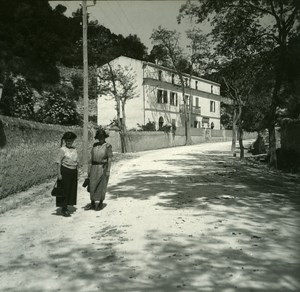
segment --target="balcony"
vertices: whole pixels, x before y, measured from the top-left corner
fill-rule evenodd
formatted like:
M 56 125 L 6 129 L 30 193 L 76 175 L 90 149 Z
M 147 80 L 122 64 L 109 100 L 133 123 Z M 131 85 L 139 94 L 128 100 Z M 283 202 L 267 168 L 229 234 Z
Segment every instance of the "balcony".
M 201 115 L 201 107 L 192 106 L 191 111 L 192 114 Z M 180 113 L 184 113 L 184 105 L 180 105 L 179 107 L 179 111 Z
M 195 114 L 199 114 L 200 116 L 201 112 L 201 107 L 199 107 L 193 106 L 192 109 L 192 113 Z

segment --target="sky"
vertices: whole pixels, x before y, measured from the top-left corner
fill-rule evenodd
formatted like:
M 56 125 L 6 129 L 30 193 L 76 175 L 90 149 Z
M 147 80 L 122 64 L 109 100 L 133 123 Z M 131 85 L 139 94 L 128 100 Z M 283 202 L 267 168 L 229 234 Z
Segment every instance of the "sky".
M 116 34 L 121 34 L 126 37 L 130 34 L 136 34 L 148 49 L 149 54 L 153 45 L 150 39 L 153 29 L 157 29 L 160 24 L 164 28 L 175 30 L 181 33 L 182 39 L 181 43 L 183 47 L 187 45 L 185 35 L 185 30 L 193 28 L 193 24 L 188 20 L 184 20 L 182 24 L 178 24 L 176 19 L 179 13 L 180 6 L 187 1 L 175 0 L 177 1 L 169 1 L 165 0 L 157 1 L 101 1 L 97 0 L 96 5 L 87 8 L 91 20 L 98 20 L 99 23 L 109 29 Z M 66 16 L 71 16 L 72 12 L 80 7 L 81 1 L 48 1 L 53 8 L 60 3 L 67 8 Z M 208 26 L 202 26 L 201 28 L 204 32 L 208 30 Z M 87 1 L 87 5 L 93 5 L 93 1 Z

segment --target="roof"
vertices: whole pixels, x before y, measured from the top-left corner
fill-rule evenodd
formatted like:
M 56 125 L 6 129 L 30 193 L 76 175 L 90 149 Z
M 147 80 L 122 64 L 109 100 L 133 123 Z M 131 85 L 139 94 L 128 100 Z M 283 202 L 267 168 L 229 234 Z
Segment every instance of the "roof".
M 119 58 L 126 58 L 131 59 L 136 61 L 140 61 L 143 65 L 150 66 L 163 70 L 175 73 L 177 75 L 176 70 L 165 67 L 160 65 L 145 61 L 140 60 L 125 56 L 122 55 L 114 59 L 115 60 Z M 215 85 L 220 86 L 220 84 L 216 82 L 210 80 L 204 79 L 200 77 L 193 75 L 192 74 L 192 78 L 200 81 L 203 82 Z M 190 77 L 190 75 L 185 73 L 183 73 L 183 76 L 188 77 Z
M 172 69 L 156 64 L 149 62 L 143 61 L 143 64 L 158 68 L 166 71 L 172 72 L 177 74 L 176 70 Z M 204 79 L 200 77 L 193 75 L 191 76 L 193 79 L 194 79 L 211 84 L 215 85 L 220 86 L 220 84 L 216 82 L 210 80 Z M 188 77 L 190 77 L 190 76 L 189 74 L 183 73 L 183 76 Z

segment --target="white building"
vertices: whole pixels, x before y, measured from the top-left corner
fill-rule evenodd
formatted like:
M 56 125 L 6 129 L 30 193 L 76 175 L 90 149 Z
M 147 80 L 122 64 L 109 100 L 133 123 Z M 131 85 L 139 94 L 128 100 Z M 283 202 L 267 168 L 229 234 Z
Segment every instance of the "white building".
M 177 127 L 184 126 L 183 100 L 179 78 L 175 71 L 159 65 L 122 56 L 121 56 L 110 62 L 112 67 L 120 65 L 124 68 L 131 67 L 136 73 L 137 97 L 127 101 L 126 106 L 126 121 L 127 129 L 138 128 L 137 124 L 145 125 L 150 121 L 155 123 L 157 129 L 163 125 L 168 124 L 173 124 Z M 194 76 L 191 77 L 191 86 L 185 87 L 185 93 L 187 96 L 191 95 L 192 108 L 191 115 L 191 127 L 198 128 L 204 127 L 209 128 L 220 129 L 220 103 L 221 99 L 220 92 L 220 84 Z M 98 99 L 98 124 L 105 125 L 110 124 L 113 119 L 116 118 L 115 101 L 112 97 L 101 95 Z M 188 85 L 190 75 L 184 75 L 186 85 Z

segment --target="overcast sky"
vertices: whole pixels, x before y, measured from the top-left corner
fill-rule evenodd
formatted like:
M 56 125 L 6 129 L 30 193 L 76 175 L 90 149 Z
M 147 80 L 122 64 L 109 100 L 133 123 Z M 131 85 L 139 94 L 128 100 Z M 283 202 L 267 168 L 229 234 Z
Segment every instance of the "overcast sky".
M 179 13 L 179 9 L 186 1 L 175 0 L 177 1 L 100 1 L 98 0 L 95 6 L 88 7 L 88 11 L 90 15 L 90 20 L 98 20 L 98 23 L 110 29 L 112 33 L 121 34 L 126 37 L 130 34 L 136 34 L 147 47 L 149 54 L 152 47 L 150 38 L 152 31 L 160 25 L 165 28 L 171 29 L 175 29 L 181 33 L 182 39 L 182 46 L 186 45 L 184 36 L 186 30 L 192 28 L 192 24 L 186 20 L 181 24 L 177 24 L 176 18 Z M 53 8 L 58 4 L 62 4 L 68 9 L 66 13 L 67 16 L 71 16 L 71 13 L 80 7 L 81 1 L 48 1 Z M 205 26 L 200 27 L 204 31 L 208 29 Z M 88 1 L 88 5 L 92 5 L 93 1 Z

